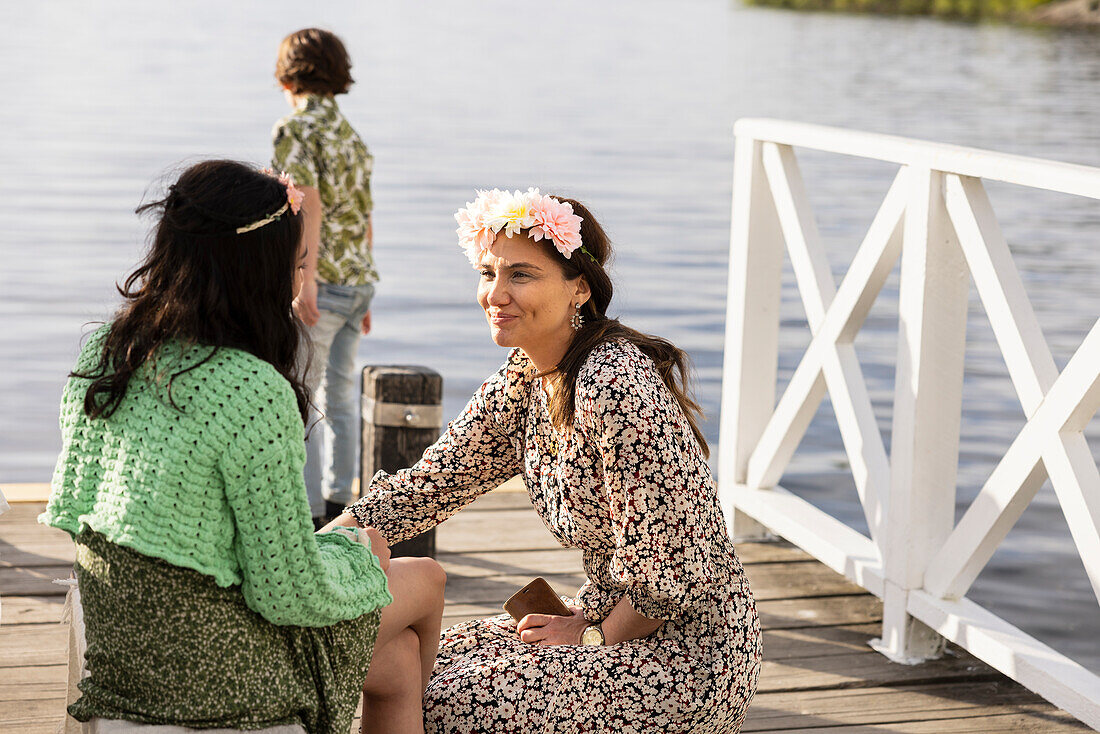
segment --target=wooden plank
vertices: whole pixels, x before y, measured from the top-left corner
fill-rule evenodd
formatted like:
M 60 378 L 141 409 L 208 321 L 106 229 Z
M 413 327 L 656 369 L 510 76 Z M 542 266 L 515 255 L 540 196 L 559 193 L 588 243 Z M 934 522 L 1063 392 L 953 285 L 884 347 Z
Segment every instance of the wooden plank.
M 502 509 L 532 509 L 531 501 L 524 486 L 517 476 L 496 489 L 480 496 L 461 511 L 465 513 L 480 511 L 488 511 Z
M 436 540 L 438 552 L 474 552 L 488 549 L 499 550 L 545 550 L 561 548 L 561 544 L 552 536 L 535 511 L 529 509 L 515 509 L 490 512 L 461 512 L 438 527 Z
M 68 626 L 59 624 L 31 624 L 0 627 L 0 668 L 59 665 L 67 664 Z
M 0 592 L 5 598 L 9 595 L 16 596 L 64 596 L 67 591 L 67 587 L 52 583 L 56 579 L 68 579 L 72 574 L 72 567 L 70 563 L 66 565 L 12 568 L 0 568 Z
M 10 706 L 5 705 L 0 711 L 0 734 L 54 734 L 65 713 L 65 699 L 33 699 L 17 703 Z
M 48 531 L 63 532 L 43 526 L 37 525 L 37 516 L 46 509 L 46 502 L 27 502 L 25 503 L 12 503 L 11 509 L 0 517 L 0 533 L 6 528 L 18 525 L 29 527 L 40 527 Z
M 0 485 L 0 494 L 12 505 L 30 502 L 35 503 L 44 503 L 48 500 L 52 486 L 48 483 L 9 483 Z
M 65 600 L 65 596 L 10 596 L 4 595 L 0 600 L 0 627 L 4 626 L 37 623 L 60 623 Z
M 867 593 L 860 587 L 816 561 L 758 564 L 748 565 L 745 569 L 753 594 L 758 601 L 798 597 L 845 595 Z
M 509 575 L 583 574 L 580 551 L 568 549 L 556 550 L 449 553 L 438 553 L 436 557 L 451 578 L 487 577 Z
M 15 702 L 37 699 L 64 701 L 67 689 L 67 666 L 62 664 L 0 668 L 0 709 L 7 709 Z
M 1057 734 L 1064 732 L 1092 731 L 1088 727 L 1062 711 L 1051 710 L 1026 713 L 997 714 L 932 721 L 917 721 L 899 722 L 886 725 L 825 726 L 784 730 L 784 734 L 877 734 L 888 732 L 899 734 Z
M 765 643 L 765 657 L 758 692 L 763 693 L 823 689 L 861 688 L 970 681 L 992 681 L 1001 679 L 1000 675 L 969 656 L 947 656 L 918 665 L 905 665 L 891 662 L 868 647 L 862 652 L 847 652 L 814 656 L 805 655 L 783 661 L 768 659 L 767 637 Z
M 33 518 L 25 519 L 9 518 L 10 515 L 17 514 L 23 506 L 15 505 L 11 511 L 0 516 L 0 538 L 12 545 L 21 546 L 25 543 L 60 543 L 69 537 L 65 531 L 47 526 L 37 524 Z M 38 512 L 31 514 L 36 516 Z
M 834 725 L 876 725 L 917 720 L 930 721 L 1011 712 L 1016 713 L 1049 711 L 1053 708 L 1037 695 L 1006 679 L 996 681 L 889 688 L 833 689 L 758 694 L 749 710 L 742 732 L 785 730 L 798 727 Z
M 768 629 L 786 629 L 825 625 L 848 625 L 880 622 L 882 618 L 882 606 L 880 600 L 870 595 L 862 595 L 812 598 L 803 598 L 757 601 L 757 607 L 762 626 Z
M 736 552 L 743 565 L 758 563 L 801 561 L 807 561 L 814 560 L 812 556 L 794 545 L 785 541 L 744 541 L 736 544 Z
M 4 539 L 0 539 L 0 568 L 70 565 L 75 561 L 75 547 L 66 534 L 56 541 L 30 542 L 20 542 L 16 546 Z M 4 533 L 0 527 L 0 537 Z
M 37 516 L 46 509 L 45 503 L 23 503 L 12 505 L 12 509 L 0 517 L 0 568 L 43 566 L 70 564 L 74 561 L 75 550 L 69 535 L 63 531 L 36 523 Z M 0 594 L 6 590 L 0 584 Z
M 771 661 L 786 661 L 806 657 L 868 651 L 868 640 L 876 636 L 881 630 L 877 624 L 869 623 L 854 625 L 821 626 L 781 629 L 773 629 L 765 627 L 763 632 L 765 659 Z

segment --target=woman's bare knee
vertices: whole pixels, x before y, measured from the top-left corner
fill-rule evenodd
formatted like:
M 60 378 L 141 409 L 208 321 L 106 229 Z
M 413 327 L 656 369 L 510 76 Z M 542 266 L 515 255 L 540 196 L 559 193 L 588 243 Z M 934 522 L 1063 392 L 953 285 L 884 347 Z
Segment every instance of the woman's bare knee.
M 394 559 L 389 572 L 391 591 L 399 604 L 411 603 L 416 606 L 435 606 L 441 602 L 446 581 L 446 573 L 440 564 L 430 558 L 417 557 Z
M 445 571 L 441 565 L 433 559 L 427 557 L 414 559 L 416 562 L 416 573 L 422 581 L 427 587 L 441 596 L 446 583 L 447 575 Z
M 446 573 L 442 566 L 432 558 L 424 557 L 404 557 L 391 560 L 391 573 L 396 571 L 398 575 L 414 578 L 423 582 L 435 585 L 444 585 L 446 580 Z
M 429 558 L 422 558 L 418 560 L 421 562 L 421 571 L 428 582 L 443 588 L 446 582 L 447 575 L 442 566 L 436 560 Z

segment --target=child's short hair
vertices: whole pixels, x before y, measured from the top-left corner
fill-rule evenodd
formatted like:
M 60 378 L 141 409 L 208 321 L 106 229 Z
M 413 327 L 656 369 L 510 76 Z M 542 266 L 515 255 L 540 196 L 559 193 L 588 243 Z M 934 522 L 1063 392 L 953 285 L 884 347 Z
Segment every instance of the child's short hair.
M 345 93 L 354 82 L 350 74 L 351 62 L 343 43 L 336 35 L 328 31 L 315 28 L 307 28 L 290 34 L 283 39 L 279 48 L 275 75 L 278 81 L 295 94 L 309 94 L 332 95 Z

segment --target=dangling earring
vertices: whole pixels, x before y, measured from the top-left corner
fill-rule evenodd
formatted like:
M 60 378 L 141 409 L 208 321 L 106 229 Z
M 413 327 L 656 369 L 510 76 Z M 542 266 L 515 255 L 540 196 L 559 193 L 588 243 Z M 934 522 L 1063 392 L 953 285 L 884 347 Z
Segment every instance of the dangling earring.
M 576 309 L 570 320 L 571 327 L 575 331 L 579 331 L 582 327 L 584 323 L 584 318 L 580 311 L 582 304 L 578 302 L 575 307 Z

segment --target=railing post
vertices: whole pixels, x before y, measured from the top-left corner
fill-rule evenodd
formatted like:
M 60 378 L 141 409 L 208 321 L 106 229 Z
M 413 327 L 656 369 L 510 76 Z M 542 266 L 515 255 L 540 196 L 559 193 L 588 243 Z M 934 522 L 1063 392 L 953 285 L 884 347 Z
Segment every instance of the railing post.
M 434 370 L 418 366 L 366 366 L 362 373 L 362 440 L 360 486 L 365 493 L 374 474 L 380 470 L 391 473 L 413 465 L 439 436 L 442 423 L 442 377 Z M 435 528 L 391 547 L 392 556 L 435 556 Z
M 944 175 L 936 170 L 914 170 L 912 194 L 906 211 L 899 296 L 899 331 L 891 448 L 891 489 L 882 551 L 885 569 L 883 633 L 875 648 L 898 662 L 915 662 L 941 654 L 944 638 L 909 615 L 909 592 L 923 587 L 926 566 L 953 528 L 969 284 L 969 271 L 944 206 Z
M 730 256 L 718 467 L 719 495 L 729 531 L 734 538 L 764 537 L 768 534 L 766 528 L 734 508 L 736 486 L 745 482 L 748 461 L 774 409 L 778 358 L 779 315 L 783 241 L 774 202 L 766 180 L 762 159 L 762 144 L 750 137 L 740 135 L 736 141 L 733 187 Z

